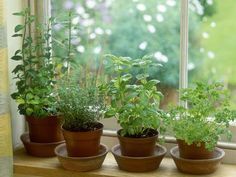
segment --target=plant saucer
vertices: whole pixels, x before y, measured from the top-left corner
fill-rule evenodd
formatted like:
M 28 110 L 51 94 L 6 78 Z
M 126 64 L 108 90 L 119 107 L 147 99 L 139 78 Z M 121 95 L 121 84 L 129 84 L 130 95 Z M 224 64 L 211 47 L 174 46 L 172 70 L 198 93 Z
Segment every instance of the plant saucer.
M 106 145 L 100 144 L 99 152 L 97 156 L 79 157 L 72 157 L 68 156 L 66 146 L 66 144 L 65 143 L 60 145 L 55 148 L 55 152 L 60 162 L 65 169 L 75 171 L 82 172 L 89 171 L 97 169 L 99 169 L 102 165 L 108 152 L 108 148 Z
M 223 158 L 225 154 L 225 153 L 222 149 L 218 148 L 215 148 L 214 155 L 214 157 L 210 159 L 187 159 L 182 158 L 179 156 L 179 152 L 178 145 L 170 150 L 171 155 L 179 171 L 190 174 L 209 174 L 215 172 L 220 164 L 220 163 Z
M 111 149 L 112 153 L 113 154 L 120 169 L 125 171 L 134 172 L 144 172 L 156 170 L 159 166 L 161 162 L 167 151 L 168 150 L 164 147 L 159 145 L 156 145 L 154 155 L 150 156 L 142 157 L 136 157 L 124 156 L 121 154 L 120 145 L 116 145 Z
M 23 133 L 20 138 L 23 143 L 27 153 L 30 155 L 38 157 L 52 157 L 56 156 L 54 152 L 55 147 L 65 142 L 63 139 L 63 141 L 48 143 L 38 143 L 30 141 L 29 133 Z

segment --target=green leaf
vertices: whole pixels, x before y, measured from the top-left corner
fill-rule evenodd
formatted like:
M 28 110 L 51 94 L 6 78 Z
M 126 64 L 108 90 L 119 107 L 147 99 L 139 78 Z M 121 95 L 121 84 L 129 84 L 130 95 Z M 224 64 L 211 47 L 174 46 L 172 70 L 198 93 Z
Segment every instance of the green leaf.
M 22 50 L 17 50 L 15 53 L 15 55 L 19 54 L 21 51 Z
M 17 13 L 13 13 L 13 15 L 18 16 L 24 16 L 24 12 L 15 12 Z
M 23 29 L 24 29 L 24 25 L 17 25 L 15 28 L 14 32 L 15 30 L 15 34 L 16 33 Z
M 12 57 L 11 58 L 11 59 L 17 61 L 22 60 L 22 56 L 16 55 Z
M 26 114 L 29 116 L 33 113 L 33 109 L 31 108 L 27 108 L 26 110 Z
M 16 34 L 12 35 L 12 37 L 22 37 L 24 35 L 22 34 Z

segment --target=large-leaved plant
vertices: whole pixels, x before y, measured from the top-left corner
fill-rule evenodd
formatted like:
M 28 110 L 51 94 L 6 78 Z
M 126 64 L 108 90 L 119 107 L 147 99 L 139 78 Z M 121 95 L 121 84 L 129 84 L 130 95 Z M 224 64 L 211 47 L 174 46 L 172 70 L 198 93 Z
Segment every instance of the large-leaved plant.
M 123 136 L 140 137 L 145 136 L 145 134 L 149 132 L 146 130 L 154 129 L 156 130 L 160 127 L 162 119 L 162 112 L 159 108 L 159 103 L 162 96 L 162 93 L 157 90 L 157 85 L 159 82 L 159 80 L 149 79 L 148 70 L 152 67 L 158 67 L 158 64 L 153 62 L 148 56 L 138 59 L 132 59 L 128 57 L 119 57 L 111 55 L 107 55 L 111 64 L 112 69 L 113 73 L 109 82 L 101 87 L 101 90 L 105 91 L 108 97 L 108 100 L 110 103 L 106 112 L 106 117 L 116 117 L 118 122 L 122 128 L 121 135 Z M 139 74 L 132 73 L 133 69 L 137 70 Z

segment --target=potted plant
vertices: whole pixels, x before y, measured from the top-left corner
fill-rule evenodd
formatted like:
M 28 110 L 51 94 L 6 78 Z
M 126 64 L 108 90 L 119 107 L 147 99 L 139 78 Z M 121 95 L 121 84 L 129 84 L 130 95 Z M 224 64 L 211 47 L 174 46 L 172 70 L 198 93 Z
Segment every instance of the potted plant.
M 121 152 L 123 156 L 140 157 L 151 156 L 154 152 L 160 126 L 162 121 L 162 111 L 158 109 L 159 104 L 162 94 L 157 89 L 158 80 L 149 79 L 148 71 L 152 66 L 156 66 L 158 64 L 153 63 L 150 57 L 146 56 L 140 59 L 133 59 L 126 57 L 118 57 L 111 55 L 107 55 L 111 60 L 111 67 L 114 72 L 109 83 L 103 86 L 104 89 L 110 100 L 110 104 L 107 109 L 105 117 L 116 117 L 118 122 L 122 128 L 117 133 L 121 148 Z M 139 74 L 131 73 L 131 68 L 135 68 Z
M 208 84 L 197 82 L 196 87 L 180 90 L 180 97 L 181 101 L 188 103 L 188 107 L 178 106 L 170 110 L 169 116 L 166 120 L 173 131 L 178 143 L 180 157 L 187 159 L 209 159 L 213 158 L 214 154 L 214 150 L 217 143 L 221 135 L 226 135 L 230 140 L 231 134 L 228 129 L 230 121 L 235 120 L 236 112 L 229 109 L 229 96 L 224 88 L 222 84 L 218 83 Z
M 24 11 L 13 14 L 23 18 L 24 22 L 25 23 L 16 25 L 15 30 L 14 28 L 15 33 L 12 37 L 18 37 L 22 38 L 22 43 L 21 48 L 17 50 L 11 59 L 16 61 L 18 63 L 12 72 L 15 74 L 17 91 L 11 95 L 13 99 L 15 99 L 18 104 L 19 113 L 25 116 L 27 123 L 28 121 L 30 142 L 39 143 L 44 143 L 61 142 L 63 139 L 60 129 L 60 120 L 57 116 L 57 112 L 55 103 L 56 101 L 54 91 L 55 82 L 54 63 L 52 59 L 51 48 L 51 27 L 52 19 L 48 20 L 47 24 L 43 24 L 37 23 L 37 20 L 35 16 L 31 14 L 29 9 L 25 9 Z M 53 149 L 50 152 L 54 154 Z M 34 24 L 34 30 L 32 27 Z
M 103 116 L 104 104 L 103 97 L 100 93 L 96 83 L 91 81 L 89 85 L 87 80 L 86 84 L 79 83 L 68 80 L 59 90 L 59 95 L 58 108 L 63 118 L 62 131 L 66 142 L 66 146 L 67 150 L 69 156 L 74 157 L 83 157 L 94 156 L 98 155 L 100 143 L 100 139 L 102 134 L 103 128 L 103 124 L 99 123 L 99 119 Z

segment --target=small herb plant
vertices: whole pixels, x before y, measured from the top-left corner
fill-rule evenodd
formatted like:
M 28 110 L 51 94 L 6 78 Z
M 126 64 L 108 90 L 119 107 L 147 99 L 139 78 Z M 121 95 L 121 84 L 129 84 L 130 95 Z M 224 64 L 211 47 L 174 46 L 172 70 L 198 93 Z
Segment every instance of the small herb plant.
M 154 63 L 150 58 L 151 57 L 146 56 L 140 59 L 133 59 L 126 57 L 119 57 L 111 55 L 107 55 L 111 61 L 111 65 L 113 72 L 112 78 L 109 83 L 100 88 L 105 91 L 109 98 L 110 104 L 107 109 L 106 113 L 106 117 L 116 117 L 119 123 L 122 128 L 121 135 L 123 136 L 138 137 L 142 137 L 148 135 L 148 130 L 153 129 L 157 130 L 160 126 L 161 122 L 161 118 L 163 113 L 158 109 L 160 100 L 163 95 L 157 89 L 158 80 L 148 80 L 149 76 L 147 71 L 152 67 L 159 65 Z M 131 70 L 135 68 L 140 74 L 131 73 Z
M 188 108 L 181 106 L 172 109 L 169 114 L 168 123 L 172 128 L 175 135 L 177 139 L 183 140 L 190 145 L 195 143 L 199 146 L 201 142 L 204 142 L 206 147 L 209 151 L 213 150 L 217 143 L 221 135 L 225 134 L 230 140 L 231 136 L 231 133 L 228 129 L 230 121 L 234 120 L 236 116 L 236 112 L 229 110 L 229 97 L 227 93 L 222 84 L 218 83 L 208 84 L 197 82 L 195 88 L 189 88 L 180 90 L 181 100 L 183 101 L 187 101 L 188 105 Z
M 92 130 L 96 128 L 97 121 L 103 117 L 104 107 L 104 101 L 103 97 L 100 93 L 98 88 L 95 82 L 87 82 L 87 86 L 71 81 L 67 81 L 63 84 L 64 86 L 59 89 L 59 96 L 58 107 L 59 111 L 62 115 L 63 119 L 63 128 L 70 131 L 87 131 Z
M 58 91 L 58 99 L 57 106 L 58 110 L 62 116 L 63 120 L 63 128 L 69 131 L 85 131 L 96 130 L 98 121 L 102 118 L 104 113 L 105 107 L 103 94 L 99 90 L 98 82 L 99 78 L 96 73 L 90 71 L 90 69 L 85 66 L 78 65 L 76 68 L 73 64 L 74 49 L 71 44 L 72 36 L 72 13 L 70 10 L 68 14 L 68 19 L 66 23 L 68 30 L 68 36 L 64 41 L 62 45 L 66 48 L 66 56 L 62 60 L 63 66 L 61 72 L 62 77 L 60 79 L 63 81 L 59 84 Z
M 11 59 L 19 62 L 12 72 L 15 74 L 16 83 L 17 91 L 11 95 L 14 100 L 19 104 L 18 109 L 21 115 L 37 117 L 43 117 L 54 114 L 56 113 L 54 92 L 55 79 L 54 76 L 54 64 L 52 60 L 51 47 L 51 24 L 53 20 L 51 17 L 46 24 L 41 24 L 37 23 L 36 17 L 30 13 L 30 9 L 27 8 L 23 11 L 18 13 L 14 13 L 14 15 L 19 16 L 23 18 L 24 22 L 23 24 L 19 24 L 15 26 L 15 33 L 12 37 L 18 37 L 22 38 L 22 45 L 20 49 L 16 50 L 14 55 Z M 34 25 L 35 29 L 30 29 Z

